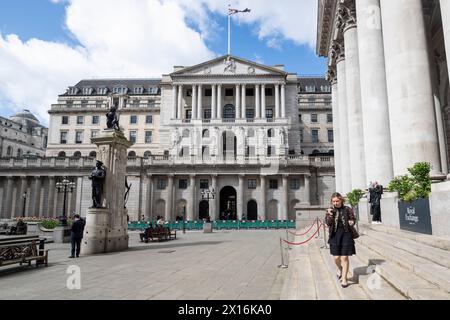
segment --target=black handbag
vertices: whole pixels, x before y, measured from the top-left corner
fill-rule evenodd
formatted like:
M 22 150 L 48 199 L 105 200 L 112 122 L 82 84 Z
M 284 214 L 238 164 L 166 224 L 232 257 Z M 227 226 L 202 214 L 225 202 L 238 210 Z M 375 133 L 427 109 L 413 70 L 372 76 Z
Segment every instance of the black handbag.
M 355 227 L 356 226 L 349 226 L 352 236 L 353 239 L 356 239 L 360 237 L 359 233 L 358 232 Z

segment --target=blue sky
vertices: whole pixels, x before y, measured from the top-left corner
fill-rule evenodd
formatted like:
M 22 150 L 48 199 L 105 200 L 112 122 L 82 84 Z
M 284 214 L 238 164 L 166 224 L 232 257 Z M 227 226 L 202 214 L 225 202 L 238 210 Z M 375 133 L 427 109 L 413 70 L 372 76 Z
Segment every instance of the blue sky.
M 148 16 L 139 16 L 141 8 L 130 8 L 133 2 L 136 7 L 143 4 L 144 0 L 128 0 L 125 7 L 119 7 L 120 0 L 74 0 L 70 2 L 58 0 L 0 0 L 0 63 L 12 67 L 5 70 L 0 69 L 0 115 L 8 116 L 20 109 L 29 108 L 45 122 L 48 118 L 47 111 L 68 85 L 72 85 L 82 78 L 107 76 L 130 77 L 149 77 L 172 71 L 170 66 L 192 64 L 227 53 L 227 25 L 226 6 L 222 0 L 162 0 L 145 0 L 153 4 L 144 9 L 158 11 L 155 16 L 148 12 Z M 233 0 L 238 9 L 244 9 L 244 4 L 252 9 L 251 14 L 233 16 L 232 33 L 232 54 L 267 65 L 285 64 L 286 71 L 304 75 L 324 75 L 326 68 L 325 60 L 316 56 L 313 44 L 315 13 L 312 9 L 316 0 L 303 0 L 302 5 L 289 0 L 279 0 L 278 19 L 272 18 L 270 13 L 272 1 L 258 0 Z M 159 27 L 166 17 L 157 16 L 167 14 L 167 19 L 185 20 L 178 23 L 173 32 L 180 35 L 180 40 L 169 44 L 157 37 L 164 31 Z M 124 35 L 108 34 L 109 27 L 122 17 L 127 9 L 126 17 L 123 24 Z M 136 29 L 131 29 L 133 24 L 147 36 L 148 30 L 152 30 L 147 45 L 141 49 L 149 53 L 143 55 L 137 47 L 142 44 L 142 35 L 136 35 Z M 24 85 L 36 91 L 28 97 L 21 96 L 16 88 Z M 113 63 L 104 62 L 108 69 L 98 57 L 106 52 Z M 117 12 L 112 9 L 105 13 L 102 8 L 114 1 Z M 33 88 L 34 82 L 29 81 L 29 77 L 40 78 L 42 83 Z M 40 99 L 43 87 L 48 94 Z M 97 34 L 105 34 L 106 41 L 100 38 Z M 152 25 L 150 20 L 158 20 L 158 25 Z M 300 9 L 305 12 L 292 12 Z M 10 34 L 18 37 L 8 38 Z M 151 56 L 151 61 L 144 61 Z M 66 65 L 71 71 L 67 72 Z

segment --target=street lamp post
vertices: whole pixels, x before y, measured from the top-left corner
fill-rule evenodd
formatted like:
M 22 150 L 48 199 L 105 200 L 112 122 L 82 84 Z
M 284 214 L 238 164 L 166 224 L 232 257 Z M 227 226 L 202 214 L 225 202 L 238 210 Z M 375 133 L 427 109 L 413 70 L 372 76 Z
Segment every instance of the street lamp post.
M 22 217 L 25 218 L 26 201 L 27 197 L 27 192 L 24 192 L 22 196 L 23 198 L 23 206 Z
M 64 193 L 63 204 L 63 214 L 61 218 L 60 217 L 61 226 L 66 227 L 67 225 L 66 207 L 66 203 L 67 193 L 72 193 L 74 190 L 76 186 L 75 182 L 71 181 L 66 175 L 61 182 L 56 183 L 56 186 L 58 193 Z
M 183 234 L 187 233 L 186 232 L 186 208 L 187 207 L 183 206 Z

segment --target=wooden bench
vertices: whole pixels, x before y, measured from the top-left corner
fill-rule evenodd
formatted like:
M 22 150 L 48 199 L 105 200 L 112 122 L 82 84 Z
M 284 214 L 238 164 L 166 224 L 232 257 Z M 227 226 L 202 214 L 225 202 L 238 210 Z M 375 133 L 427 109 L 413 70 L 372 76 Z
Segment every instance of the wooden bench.
M 42 249 L 39 248 L 40 240 L 38 235 L 36 236 L 26 236 L 8 237 L 4 237 L 0 238 L 0 267 L 3 266 L 15 264 L 17 263 L 21 265 L 27 263 L 31 266 L 31 261 L 36 261 L 36 268 L 40 264 L 44 264 L 47 268 L 48 264 L 48 250 Z
M 158 240 L 156 241 L 169 240 L 176 239 L 176 230 L 170 230 L 169 228 L 163 227 L 158 227 L 156 228 L 152 228 L 148 229 L 143 233 L 141 233 L 141 241 L 148 243 L 149 241 L 153 241 Z

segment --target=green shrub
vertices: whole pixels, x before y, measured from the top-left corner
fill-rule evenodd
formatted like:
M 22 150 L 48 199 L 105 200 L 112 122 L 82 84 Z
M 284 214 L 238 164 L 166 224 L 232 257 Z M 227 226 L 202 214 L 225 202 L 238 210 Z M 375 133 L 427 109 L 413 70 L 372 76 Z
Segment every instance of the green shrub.
M 409 175 L 406 175 L 394 178 L 388 186 L 388 191 L 392 192 L 396 191 L 399 195 L 399 198 L 403 201 L 407 202 L 411 202 L 422 198 L 424 199 L 428 199 L 431 192 L 431 180 L 430 175 L 431 167 L 430 163 L 422 162 L 420 163 L 416 163 L 412 168 L 408 168 Z
M 55 229 L 58 225 L 59 227 L 59 221 L 55 220 L 44 220 L 40 222 L 42 226 L 43 227 L 47 229 Z
M 353 208 L 357 206 L 364 193 L 363 191 L 359 189 L 356 189 L 346 195 L 348 199 L 350 204 Z

